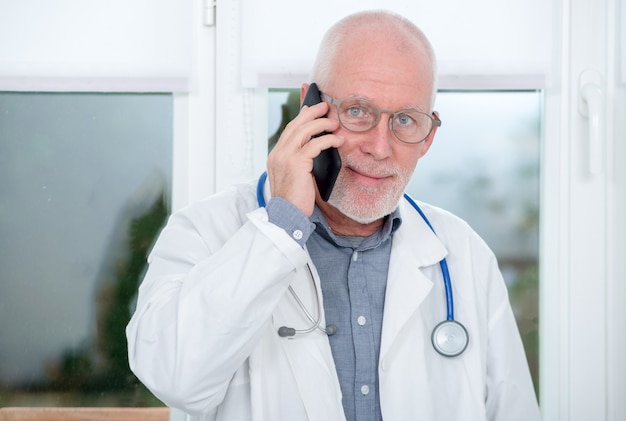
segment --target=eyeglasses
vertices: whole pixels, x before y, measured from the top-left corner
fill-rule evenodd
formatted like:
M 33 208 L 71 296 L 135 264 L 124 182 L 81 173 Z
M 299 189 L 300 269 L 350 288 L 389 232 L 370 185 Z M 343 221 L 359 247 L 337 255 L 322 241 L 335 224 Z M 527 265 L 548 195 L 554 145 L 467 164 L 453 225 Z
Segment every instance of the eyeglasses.
M 341 125 L 346 129 L 352 132 L 360 133 L 369 131 L 376 126 L 380 119 L 381 113 L 389 113 L 391 116 L 389 123 L 390 128 L 398 140 L 410 144 L 417 144 L 425 140 L 431 133 L 434 127 L 441 127 L 441 121 L 434 112 L 431 116 L 416 109 L 407 109 L 395 112 L 381 109 L 376 105 L 370 101 L 356 97 L 351 97 L 340 100 L 334 99 L 322 92 L 322 98 L 329 103 L 337 107 L 338 119 Z

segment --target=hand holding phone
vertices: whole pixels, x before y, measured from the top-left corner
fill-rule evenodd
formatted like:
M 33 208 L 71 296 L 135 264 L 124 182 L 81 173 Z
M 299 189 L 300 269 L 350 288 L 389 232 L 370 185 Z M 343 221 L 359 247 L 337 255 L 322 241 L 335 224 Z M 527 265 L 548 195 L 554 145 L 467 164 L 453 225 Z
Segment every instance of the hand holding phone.
M 340 156 L 336 148 L 332 147 L 322 151 L 313 161 L 313 174 L 322 200 L 328 201 L 342 165 Z M 312 83 L 309 87 L 303 101 L 302 106 L 310 106 L 321 102 L 321 94 L 316 84 Z M 312 139 L 327 134 L 327 132 L 322 132 L 312 137 Z

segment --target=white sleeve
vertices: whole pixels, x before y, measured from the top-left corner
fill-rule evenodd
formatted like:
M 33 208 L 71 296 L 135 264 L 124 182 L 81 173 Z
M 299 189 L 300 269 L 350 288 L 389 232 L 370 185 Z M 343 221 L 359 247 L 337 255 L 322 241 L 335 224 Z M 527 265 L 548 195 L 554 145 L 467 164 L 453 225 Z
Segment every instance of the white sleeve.
M 179 213 L 172 216 L 150 254 L 148 271 L 140 288 L 136 310 L 127 328 L 130 367 L 140 380 L 160 399 L 168 405 L 193 413 L 207 412 L 220 404 L 235 373 L 244 365 L 288 286 L 296 268 L 304 266 L 307 258 L 304 250 L 281 229 L 267 221 L 267 214 L 264 209 L 258 209 L 237 221 L 237 217 L 225 212 L 234 210 L 226 207 L 223 220 L 216 219 L 205 207 L 191 212 Z

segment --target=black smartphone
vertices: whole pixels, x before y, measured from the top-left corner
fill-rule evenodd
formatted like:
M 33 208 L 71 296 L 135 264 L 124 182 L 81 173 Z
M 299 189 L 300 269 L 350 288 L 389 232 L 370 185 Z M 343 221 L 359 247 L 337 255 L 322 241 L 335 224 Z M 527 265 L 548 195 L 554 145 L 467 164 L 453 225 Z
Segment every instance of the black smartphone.
M 340 157 L 336 148 L 332 147 L 322 151 L 314 160 L 313 165 L 313 174 L 322 200 L 327 201 L 329 198 L 342 165 Z M 311 83 L 305 95 L 302 106 L 310 106 L 321 102 L 321 94 L 316 84 Z M 327 132 L 323 132 L 311 137 L 313 138 L 328 134 Z

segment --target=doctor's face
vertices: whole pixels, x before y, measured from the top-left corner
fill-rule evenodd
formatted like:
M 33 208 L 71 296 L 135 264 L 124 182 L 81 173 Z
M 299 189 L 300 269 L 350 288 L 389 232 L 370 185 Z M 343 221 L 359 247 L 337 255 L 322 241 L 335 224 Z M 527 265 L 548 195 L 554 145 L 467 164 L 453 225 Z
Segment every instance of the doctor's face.
M 370 131 L 355 133 L 341 126 L 335 133 L 346 139 L 339 151 L 343 165 L 328 203 L 350 218 L 363 224 L 371 223 L 391 213 L 396 207 L 412 175 L 418 161 L 429 149 L 436 131 L 436 126 L 425 140 L 416 144 L 407 144 L 399 140 L 391 130 L 389 122 L 391 114 L 382 112 L 378 122 Z M 430 64 L 425 54 L 411 54 L 396 43 L 384 40 L 373 44 L 354 42 L 342 50 L 346 52 L 334 62 L 332 77 L 323 89 L 324 93 L 335 99 L 341 100 L 350 97 L 356 97 L 370 101 L 380 109 L 395 111 L 417 109 L 427 114 L 431 112 L 432 82 L 432 73 Z M 337 119 L 337 105 L 330 105 L 329 118 Z

